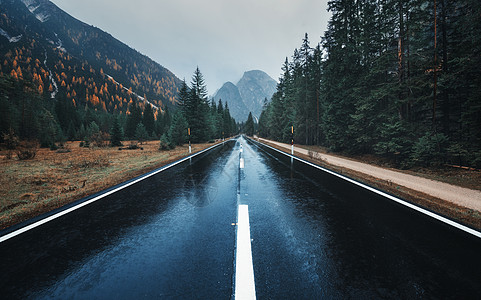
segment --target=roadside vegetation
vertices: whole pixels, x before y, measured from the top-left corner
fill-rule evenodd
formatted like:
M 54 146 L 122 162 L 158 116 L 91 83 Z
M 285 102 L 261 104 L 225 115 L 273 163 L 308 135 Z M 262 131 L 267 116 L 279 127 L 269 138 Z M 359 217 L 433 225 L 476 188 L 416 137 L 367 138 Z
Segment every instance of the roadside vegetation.
M 135 177 L 176 160 L 189 154 L 188 143 L 192 143 L 192 152 L 203 149 L 238 132 L 238 126 L 230 114 L 228 104 L 209 102 L 203 77 L 197 67 L 189 87 L 184 80 L 177 100 L 179 104 L 175 111 L 161 110 L 145 102 L 130 102 L 126 113 L 112 114 L 88 103 L 82 107 L 78 107 L 72 102 L 62 98 L 54 99 L 44 99 L 34 89 L 19 88 L 29 83 L 7 75 L 0 76 L 0 186 L 0 228 L 4 228 L 59 207 Z
M 17 78 L 0 73 L 0 144 L 9 149 L 16 150 L 18 145 L 28 143 L 38 143 L 37 147 L 48 148 L 56 150 L 68 141 L 82 141 L 82 147 L 103 147 L 109 145 L 116 147 L 122 146 L 124 140 L 136 140 L 140 145 L 147 141 L 161 140 L 170 148 L 187 143 L 189 139 L 188 128 L 190 128 L 190 140 L 196 144 L 234 135 L 238 132 L 238 127 L 235 121 L 231 116 L 227 103 L 223 104 L 221 100 L 215 103 L 207 98 L 207 89 L 201 72 L 197 67 L 189 87 L 183 80 L 179 95 L 176 99 L 178 106 L 172 111 L 167 108 L 158 108 L 147 102 L 139 101 L 130 101 L 126 111 L 118 113 L 102 109 L 88 102 L 81 106 L 70 100 L 64 98 L 59 93 L 56 99 L 51 99 L 46 95 L 39 94 L 27 79 Z
M 6 148 L 0 151 L 0 211 L 0 229 L 4 228 L 57 208 L 117 184 L 121 183 L 189 155 L 189 150 L 187 146 L 179 146 L 174 149 L 166 150 L 159 150 L 159 143 L 155 141 L 146 141 L 141 145 L 136 141 L 125 141 L 126 146 L 123 151 L 115 147 L 80 147 L 81 141 L 66 142 L 60 150 L 51 150 L 47 148 L 39 148 L 35 150 L 35 156 L 27 160 L 22 160 Z M 213 145 L 213 143 L 192 144 L 192 151 L 196 152 Z M 7 159 L 8 155 L 13 157 Z
M 320 43 L 312 47 L 306 34 L 299 48 L 295 49 L 291 59 L 286 58 L 282 67 L 283 73 L 271 102 L 266 103 L 259 120 L 258 132 L 259 136 L 287 143 L 291 143 L 291 129 L 294 125 L 294 141 L 298 144 L 322 146 L 333 152 L 355 155 L 377 155 L 401 168 L 441 166 L 447 164 L 481 169 L 481 90 L 480 77 L 481 24 L 480 20 L 481 2 L 473 0 L 447 1 L 407 0 L 369 1 L 345 1 L 335 0 L 328 3 L 332 17 Z

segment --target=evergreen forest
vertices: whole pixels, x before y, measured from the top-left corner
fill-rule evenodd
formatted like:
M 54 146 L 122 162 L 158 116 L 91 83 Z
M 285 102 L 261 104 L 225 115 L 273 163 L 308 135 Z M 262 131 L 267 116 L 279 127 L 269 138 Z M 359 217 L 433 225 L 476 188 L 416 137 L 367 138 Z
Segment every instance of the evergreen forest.
M 39 92 L 36 83 L 25 79 L 4 74 L 0 76 L 0 110 L 1 114 L 0 123 L 0 141 L 8 147 L 15 147 L 11 141 L 38 141 L 40 146 L 55 149 L 67 141 L 80 140 L 82 146 L 122 146 L 122 141 L 133 140 L 140 142 L 160 139 L 161 149 L 168 149 L 189 142 L 188 127 L 191 133 L 190 140 L 194 143 L 205 142 L 230 136 L 237 133 L 237 124 L 230 114 L 227 104 L 210 102 L 206 95 L 206 88 L 202 73 L 197 67 L 190 86 L 183 80 L 177 101 L 179 103 L 172 110 L 168 107 L 162 110 L 147 102 L 132 98 L 126 105 L 125 113 L 113 113 L 89 102 L 79 105 L 69 99 L 66 93 L 59 92 L 53 100 Z M 116 95 L 115 91 L 123 93 L 124 89 L 116 89 L 112 94 Z M 109 92 L 105 87 L 105 94 Z
M 355 155 L 374 154 L 387 159 L 399 166 L 454 164 L 481 168 L 481 2 L 473 0 L 332 0 L 327 4 L 332 15 L 320 44 L 311 47 L 307 33 L 299 48 L 295 50 L 291 59 L 286 58 L 276 92 L 270 102 L 266 102 L 257 129 L 258 135 L 284 142 L 290 142 L 293 125 L 295 143 L 323 146 L 330 151 L 342 152 Z

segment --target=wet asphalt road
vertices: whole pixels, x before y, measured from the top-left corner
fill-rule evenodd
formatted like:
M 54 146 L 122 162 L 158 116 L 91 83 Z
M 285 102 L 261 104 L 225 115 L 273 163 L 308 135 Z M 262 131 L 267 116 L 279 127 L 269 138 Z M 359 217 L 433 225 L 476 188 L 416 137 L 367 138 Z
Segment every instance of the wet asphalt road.
M 248 204 L 256 294 L 258 299 L 399 299 L 479 299 L 481 294 L 481 240 L 349 183 L 279 154 L 275 151 L 242 139 L 229 142 L 93 203 L 0 244 L 0 298 L 114 299 L 165 298 L 230 299 L 234 292 L 236 223 L 237 205 Z M 244 169 L 239 169 L 239 141 L 243 144 Z

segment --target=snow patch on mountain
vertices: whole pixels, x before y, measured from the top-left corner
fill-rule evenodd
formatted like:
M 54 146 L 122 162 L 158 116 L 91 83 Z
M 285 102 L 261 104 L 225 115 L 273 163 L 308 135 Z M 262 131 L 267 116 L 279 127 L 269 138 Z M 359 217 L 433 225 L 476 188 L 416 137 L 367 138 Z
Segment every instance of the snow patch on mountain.
M 63 41 L 58 37 L 57 33 L 54 32 L 55 37 L 56 35 L 57 41 L 58 42 L 55 42 L 52 40 L 48 38 L 46 38 L 46 41 L 50 43 L 51 45 L 56 46 L 56 48 L 65 53 L 68 51 L 63 47 Z
M 57 33 L 54 32 L 54 34 L 56 37 L 58 41 L 57 42 L 57 49 L 58 49 L 63 52 L 65 53 L 67 52 L 65 48 L 63 47 L 63 43 L 61 39 L 58 37 Z
M 161 109 L 157 106 L 152 103 L 143 97 L 139 95 L 134 92 L 132 92 L 137 98 L 151 105 L 151 107 L 157 110 Z M 121 85 L 120 83 L 116 81 L 113 77 L 107 74 L 105 74 L 109 79 L 117 85 Z M 129 91 L 129 89 L 122 85 L 122 88 L 125 90 Z
M 46 13 L 37 13 L 39 14 L 35 14 L 35 16 L 38 20 L 42 22 L 42 23 L 47 21 L 49 19 L 50 15 Z
M 23 35 L 21 34 L 15 37 L 11 37 L 6 31 L 0 28 L 0 35 L 1 35 L 8 39 L 10 43 L 15 43 L 21 40 L 21 39 Z
M 40 7 L 41 9 L 41 4 L 40 4 L 35 0 L 21 0 L 27 8 L 38 20 L 42 22 L 42 23 L 47 21 L 50 17 L 50 13 L 49 15 L 47 12 L 39 10 Z
M 45 51 L 45 55 L 44 64 L 46 68 L 49 73 L 49 79 L 52 84 L 53 88 L 54 86 L 54 91 L 52 91 L 51 95 L 51 99 L 54 99 L 56 95 L 58 92 L 58 86 L 54 78 L 53 79 L 52 71 L 48 68 L 47 61 L 48 57 L 47 55 L 47 51 Z

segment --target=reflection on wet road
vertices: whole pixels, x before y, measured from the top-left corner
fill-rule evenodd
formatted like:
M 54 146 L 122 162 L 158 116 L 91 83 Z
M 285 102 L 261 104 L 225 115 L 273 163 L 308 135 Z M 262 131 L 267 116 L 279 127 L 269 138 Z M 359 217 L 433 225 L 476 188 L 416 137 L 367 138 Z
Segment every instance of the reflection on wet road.
M 93 203 L 0 244 L 0 290 L 4 298 L 102 299 L 177 298 L 228 299 L 234 294 L 237 206 L 248 205 L 256 296 L 260 299 L 299 298 L 307 299 L 332 298 L 477 298 L 481 293 L 481 240 L 351 184 L 249 141 L 240 138 L 229 142 Z M 240 169 L 240 143 L 242 143 L 244 168 Z

